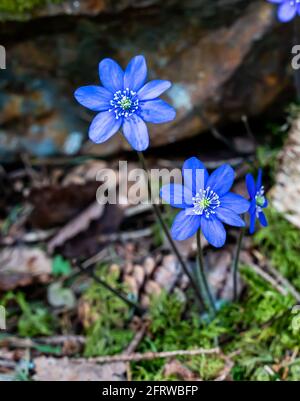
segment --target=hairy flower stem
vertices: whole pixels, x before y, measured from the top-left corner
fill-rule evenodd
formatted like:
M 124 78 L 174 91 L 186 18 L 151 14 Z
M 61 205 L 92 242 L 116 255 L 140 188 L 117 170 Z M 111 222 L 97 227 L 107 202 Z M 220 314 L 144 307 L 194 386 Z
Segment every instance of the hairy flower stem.
M 199 229 L 197 232 L 197 276 L 199 287 L 203 296 L 205 304 L 209 312 L 212 317 L 215 317 L 216 313 L 216 309 L 213 297 L 210 290 L 209 285 L 206 278 L 204 268 L 204 260 L 201 242 L 201 232 Z
M 99 284 L 105 288 L 113 294 L 120 299 L 130 307 L 134 309 L 139 316 L 141 316 L 145 313 L 145 309 L 143 308 L 138 304 L 133 301 L 131 301 L 128 297 L 109 285 L 108 283 L 98 277 L 95 273 L 93 269 L 86 269 L 82 267 L 80 263 L 76 262 L 75 264 L 83 274 L 87 274 L 91 277 Z
M 157 219 L 157 220 L 161 227 L 170 245 L 172 250 L 177 258 L 179 263 L 181 266 L 184 272 L 188 277 L 199 301 L 200 305 L 205 306 L 202 298 L 202 294 L 200 293 L 198 288 L 189 270 L 172 238 L 168 228 L 164 220 L 159 207 L 154 201 L 152 204 L 153 210 Z M 145 158 L 142 152 L 137 152 L 142 167 L 147 175 L 147 181 L 149 196 L 152 201 L 152 195 L 151 180 L 148 171 Z
M 235 256 L 233 264 L 233 300 L 236 301 L 237 301 L 238 295 L 238 269 L 239 265 L 240 253 L 242 248 L 242 244 L 245 233 L 245 227 L 243 227 L 240 231 L 240 232 L 237 245 L 236 250 Z

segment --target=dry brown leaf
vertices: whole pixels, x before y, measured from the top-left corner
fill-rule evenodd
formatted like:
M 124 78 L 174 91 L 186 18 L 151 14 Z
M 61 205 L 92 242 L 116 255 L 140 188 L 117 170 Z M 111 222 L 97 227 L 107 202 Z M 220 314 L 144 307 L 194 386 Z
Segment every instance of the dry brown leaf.
M 48 250 L 51 254 L 57 246 L 61 246 L 68 240 L 74 237 L 83 231 L 87 230 L 91 222 L 92 221 L 100 218 L 104 211 L 105 206 L 95 202 L 73 219 L 60 230 L 48 244 Z
M 224 249 L 217 252 L 210 250 L 207 255 L 208 271 L 208 280 L 211 287 L 217 298 L 227 300 L 232 300 L 233 296 L 233 291 L 232 268 L 231 270 L 232 262 L 232 253 Z M 240 293 L 244 287 L 244 285 L 238 276 L 238 293 Z
M 34 380 L 39 381 L 122 381 L 126 380 L 126 364 L 121 362 L 99 365 L 88 361 L 84 362 L 77 362 L 66 357 L 57 359 L 50 357 L 39 357 L 34 359 L 35 371 Z
M 103 161 L 95 160 L 89 160 L 84 163 L 79 165 L 74 168 L 67 174 L 63 180 L 62 185 L 64 186 L 68 186 L 72 184 L 79 185 L 87 184 L 85 182 L 96 182 L 96 178 L 99 172 L 107 167 L 107 163 Z
M 162 288 L 169 292 L 173 289 L 176 283 L 181 275 L 181 267 L 178 262 L 174 255 L 168 255 L 163 258 L 162 263 L 157 269 L 154 274 L 154 281 Z
M 11 290 L 19 286 L 24 286 L 32 284 L 33 281 L 37 280 L 43 282 L 47 281 L 52 270 L 52 262 L 41 249 L 21 246 L 20 247 L 6 248 L 0 252 L 0 290 L 6 291 Z
M 33 210 L 29 218 L 29 222 L 34 228 L 43 229 L 55 228 L 66 223 L 77 216 L 80 212 L 94 201 L 96 192 L 99 186 L 99 182 L 93 181 L 95 182 L 88 182 L 83 185 L 78 185 L 72 184 L 67 187 L 59 185 L 55 185 L 37 188 L 33 188 L 28 198 L 29 202 L 33 206 Z
M 195 373 L 182 364 L 177 360 L 170 360 L 164 367 L 164 369 L 163 374 L 165 378 L 169 378 L 170 376 L 174 376 L 183 380 L 188 380 L 186 381 L 198 379 L 196 380 L 200 379 L 196 377 Z

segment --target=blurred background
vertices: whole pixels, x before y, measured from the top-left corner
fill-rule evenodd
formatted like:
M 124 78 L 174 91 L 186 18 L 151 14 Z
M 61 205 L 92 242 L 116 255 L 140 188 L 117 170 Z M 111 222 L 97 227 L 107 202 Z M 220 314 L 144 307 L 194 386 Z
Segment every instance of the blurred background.
M 263 0 L 86 0 L 0 0 L 0 44 L 6 51 L 6 69 L 0 69 L 0 304 L 6 308 L 6 330 L 0 331 L 0 380 L 72 380 L 178 379 L 237 380 L 300 380 L 298 311 L 291 313 L 293 306 L 300 302 L 300 232 L 300 166 L 300 120 L 291 62 L 293 45 L 297 43 L 299 20 L 283 25 L 276 19 L 276 7 Z M 108 205 L 103 207 L 96 203 L 96 172 L 107 167 L 118 169 L 118 160 L 129 160 L 129 169 L 138 167 L 138 160 L 120 133 L 101 145 L 92 144 L 87 137 L 88 128 L 94 114 L 76 104 L 73 93 L 80 86 L 99 83 L 98 64 L 101 59 L 111 57 L 125 67 L 130 59 L 137 54 L 143 54 L 148 62 L 149 78 L 169 79 L 174 84 L 163 98 L 177 109 L 177 118 L 171 123 L 149 127 L 151 145 L 146 154 L 150 166 L 157 168 L 179 168 L 189 156 L 199 157 L 211 170 L 228 161 L 237 171 L 236 192 L 247 196 L 244 182 L 245 174 L 264 167 L 265 186 L 272 201 L 268 213 L 269 227 L 246 239 L 242 253 L 243 267 L 239 281 L 239 303 L 232 303 L 231 266 L 238 232 L 230 229 L 226 246 L 218 253 L 204 244 L 207 273 L 220 311 L 217 320 L 207 323 L 200 314 L 188 283 L 147 205 Z M 126 353 L 168 351 L 201 347 L 212 348 L 216 343 L 222 347 L 222 352 L 169 360 L 153 358 L 149 361 L 100 365 L 83 358 Z M 196 240 L 192 239 L 177 244 L 192 271 L 195 262 Z M 103 281 L 133 301 L 140 303 L 147 312 L 141 316 L 108 290 Z M 177 212 L 165 206 L 162 210 L 169 226 Z M 74 357 L 82 357 L 81 362 L 73 363 Z M 118 186 L 124 177 L 118 176 Z

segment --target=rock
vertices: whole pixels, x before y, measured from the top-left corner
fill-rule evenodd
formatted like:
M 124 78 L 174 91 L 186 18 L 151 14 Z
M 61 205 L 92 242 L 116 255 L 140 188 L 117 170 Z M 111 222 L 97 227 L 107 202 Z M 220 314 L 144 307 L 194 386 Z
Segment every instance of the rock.
M 293 123 L 289 133 L 287 141 L 279 157 L 279 170 L 276 177 L 276 183 L 271 192 L 272 205 L 276 210 L 284 215 L 288 221 L 289 221 L 297 227 L 300 228 L 300 206 L 299 202 L 300 194 L 300 128 L 300 113 L 293 122 Z
M 291 55 L 286 46 L 291 42 L 292 33 L 289 25 L 278 24 L 274 15 L 274 7 L 266 2 L 239 0 L 216 1 L 206 0 L 189 0 L 185 2 L 179 0 L 119 1 L 81 1 L 77 0 L 58 6 L 47 8 L 39 14 L 50 16 L 45 25 L 39 24 L 39 30 L 34 29 L 36 21 L 11 26 L 8 22 L 0 31 L 2 40 L 8 42 L 8 68 L 1 79 L 0 87 L 5 89 L 0 101 L 5 106 L 0 113 L 0 120 L 6 124 L 0 129 L 1 158 L 7 158 L 26 150 L 37 156 L 48 156 L 52 154 L 75 154 L 80 148 L 82 139 L 87 137 L 88 125 L 94 115 L 75 103 L 73 92 L 80 85 L 98 83 L 97 68 L 99 60 L 105 57 L 113 57 L 125 66 L 132 56 L 142 53 L 147 59 L 151 78 L 170 79 L 174 84 L 165 97 L 177 110 L 177 118 L 173 123 L 149 126 L 152 146 L 159 146 L 195 136 L 208 130 L 202 117 L 202 112 L 214 124 L 224 124 L 238 120 L 244 115 L 255 116 L 265 111 L 290 85 L 288 70 Z M 124 149 L 128 149 L 128 145 L 121 135 L 116 135 L 103 145 L 93 145 L 88 140 L 82 152 L 103 155 L 112 154 Z M 94 19 L 80 18 L 71 18 L 63 24 L 51 15 L 62 14 L 83 14 L 96 15 L 103 12 L 107 13 L 105 19 L 100 16 Z M 126 25 L 121 11 L 126 9 Z M 68 6 L 71 2 L 74 8 L 69 12 Z
M 117 2 L 113 0 L 69 0 L 63 2 L 60 4 L 48 4 L 43 8 L 37 10 L 30 16 L 34 18 L 43 16 L 72 15 L 76 16 L 77 15 L 96 16 L 101 13 L 106 12 L 113 13 L 120 12 L 131 6 L 136 7 L 141 7 L 153 5 L 159 3 L 159 0 L 118 0 Z

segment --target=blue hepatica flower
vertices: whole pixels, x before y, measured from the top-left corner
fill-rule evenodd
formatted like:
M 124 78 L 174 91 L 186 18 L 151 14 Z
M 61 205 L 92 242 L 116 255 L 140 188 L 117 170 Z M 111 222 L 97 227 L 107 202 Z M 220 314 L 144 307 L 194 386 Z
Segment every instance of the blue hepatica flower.
M 147 72 L 146 59 L 142 56 L 136 56 L 129 63 L 125 71 L 112 59 L 105 59 L 100 62 L 99 67 L 99 75 L 103 86 L 84 86 L 76 90 L 75 97 L 80 104 L 93 111 L 99 112 L 92 122 L 89 131 L 89 136 L 92 141 L 96 143 L 101 143 L 107 140 L 113 135 L 122 127 L 124 136 L 132 147 L 138 151 L 144 151 L 149 145 L 149 137 L 146 122 L 158 124 L 172 121 L 175 117 L 176 113 L 174 109 L 164 101 L 158 98 L 163 93 L 171 87 L 171 82 L 164 80 L 152 80 L 146 84 Z
M 282 22 L 287 22 L 293 19 L 296 15 L 300 15 L 300 0 L 267 0 L 268 2 L 277 4 L 279 5 L 277 15 L 278 15 L 278 19 Z
M 239 215 L 248 211 L 250 205 L 248 201 L 239 195 L 229 192 L 233 184 L 234 178 L 234 171 L 229 165 L 225 164 L 213 172 L 210 176 L 201 161 L 194 157 L 184 161 L 183 170 L 184 186 L 177 184 L 170 184 L 162 187 L 160 195 L 163 200 L 175 207 L 183 209 L 176 217 L 173 223 L 171 230 L 172 237 L 176 240 L 184 240 L 194 235 L 198 229 L 201 229 L 205 237 L 210 244 L 216 247 L 222 247 L 226 239 L 226 232 L 223 223 L 233 226 L 240 227 L 246 226 L 244 222 Z
M 258 177 L 256 183 L 252 174 L 247 174 L 246 178 L 246 182 L 248 191 L 250 198 L 250 206 L 249 210 L 250 220 L 250 226 L 249 230 L 250 234 L 254 234 L 256 219 L 258 219 L 261 225 L 265 227 L 268 225 L 267 220 L 263 211 L 268 205 L 268 201 L 265 196 L 264 190 L 264 186 L 262 186 L 262 170 L 260 169 L 258 173 Z

